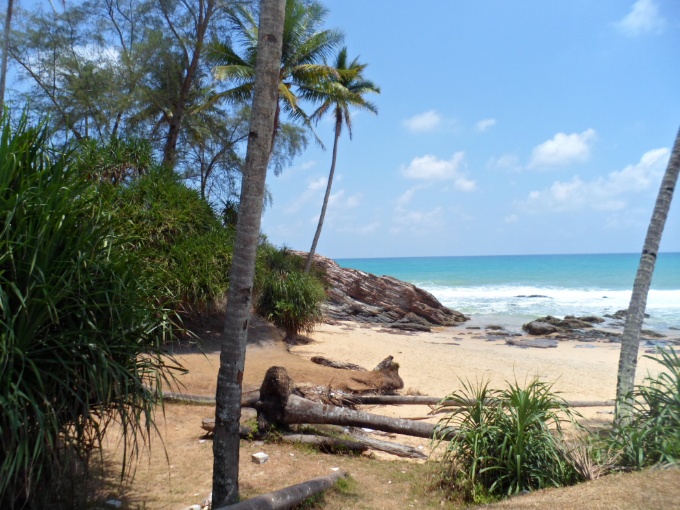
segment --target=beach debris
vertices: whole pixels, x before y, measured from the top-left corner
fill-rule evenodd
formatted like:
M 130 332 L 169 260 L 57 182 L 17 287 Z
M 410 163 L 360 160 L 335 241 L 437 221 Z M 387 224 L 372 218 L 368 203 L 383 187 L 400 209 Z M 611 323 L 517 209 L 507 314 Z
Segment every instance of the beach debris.
M 332 368 L 339 369 L 359 371 L 367 371 L 367 369 L 353 363 L 341 362 L 330 360 L 322 356 L 313 356 L 310 360 L 314 363 Z
M 258 452 L 251 455 L 251 461 L 254 463 L 258 464 L 262 464 L 268 461 L 269 459 L 269 455 L 263 452 Z

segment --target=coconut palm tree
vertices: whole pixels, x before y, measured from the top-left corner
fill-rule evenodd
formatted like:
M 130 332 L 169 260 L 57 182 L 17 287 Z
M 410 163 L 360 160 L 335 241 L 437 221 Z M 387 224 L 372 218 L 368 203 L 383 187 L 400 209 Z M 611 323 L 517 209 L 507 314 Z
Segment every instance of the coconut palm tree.
M 286 7 L 283 40 L 283 46 L 278 87 L 279 95 L 272 138 L 274 140 L 278 131 L 281 110 L 294 120 L 301 122 L 311 128 L 309 118 L 300 105 L 297 93 L 301 87 L 311 88 L 334 76 L 334 68 L 321 63 L 343 39 L 343 34 L 337 30 L 321 30 L 320 27 L 328 13 L 327 9 L 315 1 L 295 0 L 287 0 Z M 216 79 L 230 82 L 231 88 L 214 96 L 213 101 L 225 100 L 236 104 L 248 101 L 252 98 L 254 83 L 258 36 L 257 13 L 241 4 L 232 10 L 229 17 L 238 46 L 234 46 L 230 41 L 212 43 L 208 51 L 208 57 L 215 65 L 213 72 Z M 239 46 L 243 49 L 241 55 L 236 51 Z
M 259 32 L 261 36 L 258 42 L 253 101 L 245 166 L 243 176 L 232 262 L 225 323 L 225 337 L 221 346 L 220 365 L 217 383 L 215 421 L 213 479 L 213 509 L 239 502 L 238 474 L 239 458 L 239 425 L 242 382 L 257 247 L 260 237 L 260 226 L 265 190 L 265 178 L 271 150 L 271 134 L 278 102 L 277 88 L 281 58 L 281 46 L 284 21 L 285 0 L 261 0 Z
M 337 55 L 334 65 L 337 75 L 326 82 L 319 88 L 303 88 L 301 95 L 306 99 L 323 101 L 321 105 L 312 115 L 312 119 L 317 121 L 330 110 L 334 117 L 334 141 L 331 166 L 319 220 L 311 248 L 308 255 L 305 267 L 305 273 L 310 270 L 322 228 L 329 199 L 336 165 L 338 143 L 344 124 L 347 128 L 350 139 L 352 138 L 352 121 L 350 109 L 364 110 L 377 114 L 377 107 L 363 97 L 368 93 L 380 93 L 380 88 L 362 76 L 367 64 L 360 64 L 357 58 L 348 63 L 347 48 L 343 47 Z
M 634 285 L 623 333 L 617 380 L 617 397 L 616 420 L 628 421 L 632 407 L 633 392 L 639 345 L 640 335 L 647 299 L 661 238 L 677 181 L 680 168 L 680 130 L 677 135 L 668 165 L 663 178 L 645 240 Z

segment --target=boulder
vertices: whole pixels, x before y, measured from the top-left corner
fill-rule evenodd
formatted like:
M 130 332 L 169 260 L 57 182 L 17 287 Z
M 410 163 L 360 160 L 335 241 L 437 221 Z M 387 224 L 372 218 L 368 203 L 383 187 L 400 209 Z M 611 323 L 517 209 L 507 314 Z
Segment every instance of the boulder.
M 413 285 L 389 276 L 378 276 L 359 270 L 341 267 L 331 259 L 315 254 L 314 264 L 323 274 L 328 285 L 327 294 L 329 301 L 325 306 L 324 315 L 330 320 L 351 320 L 377 324 L 408 331 L 429 331 L 432 326 L 454 326 L 469 320 L 467 316 L 444 306 L 431 294 Z M 305 252 L 296 252 L 299 256 L 306 257 Z
M 543 335 L 547 335 L 558 332 L 559 328 L 547 322 L 539 320 L 536 320 L 523 325 L 522 329 L 529 334 L 538 336 Z

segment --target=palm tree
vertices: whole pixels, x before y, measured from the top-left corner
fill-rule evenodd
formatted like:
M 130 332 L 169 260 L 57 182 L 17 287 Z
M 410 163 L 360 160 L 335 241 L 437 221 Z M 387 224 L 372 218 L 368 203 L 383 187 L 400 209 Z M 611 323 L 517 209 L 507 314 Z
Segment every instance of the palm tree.
M 4 106 L 4 99 L 5 95 L 9 48 L 10 42 L 11 20 L 13 15 L 14 5 L 14 0 L 8 0 L 5 22 L 3 40 L 2 59 L 0 63 L 0 114 Z
M 352 138 L 351 108 L 366 110 L 377 114 L 377 107 L 363 97 L 368 93 L 380 93 L 380 88 L 362 76 L 367 64 L 360 64 L 357 57 L 348 65 L 347 48 L 343 47 L 337 55 L 334 67 L 337 73 L 337 77 L 332 78 L 319 89 L 304 89 L 301 95 L 306 99 L 323 101 L 321 105 L 312 116 L 316 121 L 331 110 L 335 118 L 334 131 L 334 141 L 331 165 L 326 190 L 318 224 L 311 248 L 308 255 L 305 267 L 305 273 L 310 270 L 322 228 L 329 199 L 336 165 L 338 143 L 343 126 L 347 127 L 348 135 Z
M 282 110 L 294 120 L 301 122 L 311 128 L 309 118 L 300 105 L 296 92 L 303 87 L 311 88 L 317 86 L 335 74 L 333 68 L 321 63 L 343 39 L 343 34 L 337 30 L 319 30 L 327 14 L 327 9 L 315 1 L 295 0 L 287 0 L 286 5 L 283 39 L 283 46 L 278 85 L 279 96 L 272 139 L 275 140 L 279 127 L 280 114 Z M 233 86 L 227 90 L 214 96 L 213 101 L 226 100 L 233 103 L 243 103 L 252 99 L 257 51 L 258 30 L 256 22 L 256 12 L 240 5 L 231 10 L 229 18 L 239 42 L 243 49 L 241 56 L 231 42 L 216 42 L 211 45 L 208 52 L 208 57 L 216 66 L 213 71 L 215 78 L 231 82 Z
M 265 178 L 271 150 L 272 139 L 270 135 L 273 129 L 278 96 L 277 86 L 279 79 L 285 6 L 285 0 L 261 0 L 258 52 L 246 160 L 244 170 L 231 269 L 225 324 L 225 337 L 222 343 L 216 395 L 215 428 L 213 447 L 214 460 L 213 469 L 213 509 L 236 503 L 239 499 L 238 473 L 239 459 L 239 418 L 246 345 L 257 247 L 260 237 L 260 226 L 265 190 Z
M 662 181 L 651 220 L 648 229 L 634 284 L 633 290 L 624 328 L 621 347 L 617 381 L 617 396 L 616 421 L 629 421 L 632 407 L 633 392 L 639 345 L 640 335 L 647 299 L 661 238 L 677 181 L 680 168 L 680 131 L 678 131 L 668 165 Z

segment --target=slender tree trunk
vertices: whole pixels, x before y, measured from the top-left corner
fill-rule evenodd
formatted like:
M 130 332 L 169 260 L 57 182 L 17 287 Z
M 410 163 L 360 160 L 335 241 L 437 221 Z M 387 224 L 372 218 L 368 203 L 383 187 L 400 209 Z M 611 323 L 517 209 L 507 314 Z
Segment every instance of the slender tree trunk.
M 323 203 L 317 227 L 311 248 L 310 249 L 304 269 L 305 273 L 309 273 L 312 265 L 316 249 L 323 225 L 326 211 L 331 191 L 334 175 L 336 163 L 338 143 L 341 130 L 341 126 L 342 118 L 337 116 L 336 120 L 334 144 L 333 148 L 331 169 L 330 169 L 328 181 Z
M 632 394 L 634 386 L 640 335 L 649 290 L 659 247 L 665 223 L 670 207 L 680 168 L 680 130 L 676 137 L 670 160 L 663 178 L 645 240 L 634 285 L 623 334 L 618 371 L 617 392 L 616 420 L 628 421 L 632 408 L 633 401 Z
M 3 42 L 2 59 L 0 73 L 0 115 L 4 107 L 4 102 L 6 86 L 6 81 L 8 62 L 9 47 L 10 41 L 11 22 L 13 11 L 14 0 L 8 0 L 6 16 L 5 22 Z
M 275 111 L 278 100 L 278 81 L 282 50 L 282 40 L 285 6 L 285 0 L 261 0 L 255 86 L 248 140 L 248 145 L 241 194 L 229 288 L 225 325 L 225 335 L 222 343 L 216 397 L 213 479 L 213 501 L 216 508 L 223 505 L 236 503 L 239 499 L 238 475 L 240 406 L 248 324 L 250 313 L 256 253 L 259 237 L 265 187 L 265 180 L 270 154 Z

